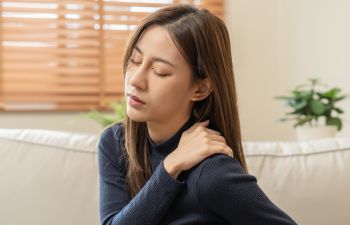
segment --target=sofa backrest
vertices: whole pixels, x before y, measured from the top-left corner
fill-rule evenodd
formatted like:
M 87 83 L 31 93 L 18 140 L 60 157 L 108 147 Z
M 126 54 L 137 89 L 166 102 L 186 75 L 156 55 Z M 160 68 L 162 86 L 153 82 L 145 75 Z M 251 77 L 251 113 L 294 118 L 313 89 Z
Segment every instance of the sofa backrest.
M 85 134 L 33 129 L 0 129 L 0 224 L 9 225 L 25 224 L 30 225 L 99 225 L 98 214 L 98 164 L 96 150 L 98 135 Z M 301 225 L 327 225 L 331 224 L 342 225 L 349 224 L 350 184 L 350 138 L 334 138 L 310 141 L 296 142 L 244 142 L 244 146 L 247 164 L 250 173 L 257 177 L 258 183 L 270 199 Z

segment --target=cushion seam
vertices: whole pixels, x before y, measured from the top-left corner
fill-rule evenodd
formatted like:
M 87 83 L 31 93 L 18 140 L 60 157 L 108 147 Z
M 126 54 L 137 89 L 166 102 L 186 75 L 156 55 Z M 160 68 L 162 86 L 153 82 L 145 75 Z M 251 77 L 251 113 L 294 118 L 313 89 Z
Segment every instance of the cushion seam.
M 246 152 L 245 157 L 259 157 L 263 156 L 274 157 L 283 157 L 300 156 L 305 156 L 319 154 L 323 154 L 335 152 L 344 151 L 350 151 L 350 149 L 349 147 L 345 147 L 347 148 L 332 149 L 321 151 L 316 152 L 300 153 L 282 154 L 278 155 L 278 154 L 265 153 L 267 154 L 261 153 L 253 153 L 251 154 L 247 153 Z
M 59 145 L 55 145 L 43 143 L 33 142 L 25 140 L 15 139 L 8 138 L 4 137 L 0 137 L 0 141 L 2 139 L 4 140 L 11 141 L 15 143 L 17 142 L 26 143 L 34 145 L 38 145 L 51 147 L 62 150 L 67 151 L 73 151 L 83 153 L 93 154 L 97 154 L 98 153 L 93 150 L 95 149 L 86 149 L 86 150 L 82 148 L 71 148 L 64 146 Z M 96 148 L 96 143 L 95 146 Z M 89 151 L 86 151 L 87 150 Z

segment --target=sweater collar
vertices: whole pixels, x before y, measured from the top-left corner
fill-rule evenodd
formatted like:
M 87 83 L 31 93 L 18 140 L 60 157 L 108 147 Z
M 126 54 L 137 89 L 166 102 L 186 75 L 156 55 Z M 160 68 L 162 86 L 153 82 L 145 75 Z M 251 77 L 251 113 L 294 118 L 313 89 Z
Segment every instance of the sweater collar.
M 173 150 L 177 147 L 181 137 L 182 133 L 191 127 L 196 121 L 196 119 L 192 113 L 188 119 L 174 135 L 165 141 L 159 144 L 154 143 L 152 139 L 150 137 L 147 131 L 146 134 L 146 135 L 150 149 L 151 151 L 155 150 L 159 153 L 164 156 L 168 155 Z

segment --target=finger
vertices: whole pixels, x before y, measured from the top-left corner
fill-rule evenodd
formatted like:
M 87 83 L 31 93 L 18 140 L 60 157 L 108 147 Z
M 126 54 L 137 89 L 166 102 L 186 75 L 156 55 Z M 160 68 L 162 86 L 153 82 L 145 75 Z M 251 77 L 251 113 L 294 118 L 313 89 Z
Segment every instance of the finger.
M 204 126 L 204 127 L 208 126 L 209 122 L 209 120 L 205 120 L 207 121 L 199 122 L 198 122 L 194 124 L 187 130 L 185 131 L 188 133 L 189 133 L 193 132 L 196 128 L 200 126 Z
M 217 141 L 227 144 L 226 141 L 226 140 L 222 135 L 215 133 L 210 133 L 208 137 L 210 140 Z
M 210 141 L 210 146 L 208 154 L 210 155 L 218 153 L 222 153 L 227 155 L 231 157 L 233 157 L 233 152 L 231 148 L 225 144 L 221 142 L 215 141 Z
M 213 130 L 208 128 L 204 129 L 209 133 L 212 134 L 221 135 L 221 133 L 215 130 Z

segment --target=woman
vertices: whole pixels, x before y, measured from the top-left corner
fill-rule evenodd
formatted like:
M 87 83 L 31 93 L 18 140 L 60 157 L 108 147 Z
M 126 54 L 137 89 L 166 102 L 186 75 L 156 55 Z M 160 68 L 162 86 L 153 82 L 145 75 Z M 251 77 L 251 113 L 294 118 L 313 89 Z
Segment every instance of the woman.
M 232 62 L 228 32 L 224 23 L 206 10 L 200 10 L 187 5 L 181 5 L 161 9 L 146 18 L 130 40 L 124 59 L 125 93 L 127 100 L 127 117 L 124 122 L 118 122 L 104 130 L 100 138 L 98 148 L 100 180 L 100 219 L 102 224 L 142 225 L 171 224 L 257 224 L 261 225 L 296 224 L 291 218 L 271 202 L 258 186 L 255 177 L 248 174 L 242 147 Z

